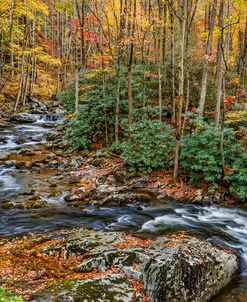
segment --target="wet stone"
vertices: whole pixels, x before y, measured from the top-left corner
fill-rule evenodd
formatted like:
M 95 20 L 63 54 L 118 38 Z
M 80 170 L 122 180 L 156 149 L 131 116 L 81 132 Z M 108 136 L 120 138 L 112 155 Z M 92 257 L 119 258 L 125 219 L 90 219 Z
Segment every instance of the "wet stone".
M 11 121 L 22 123 L 32 123 L 36 122 L 36 118 L 35 116 L 28 113 L 20 113 L 16 114 L 11 117 Z
M 19 151 L 18 154 L 21 155 L 30 156 L 34 156 L 35 154 L 35 152 L 29 149 L 23 149 Z
M 0 144 L 3 144 L 7 142 L 7 141 L 6 137 L 2 136 L 0 136 Z
M 1 152 L 0 150 L 0 160 L 8 160 L 8 159 L 10 155 L 8 152 Z
M 15 142 L 17 144 L 24 144 L 25 142 L 25 138 L 21 136 L 17 138 L 16 137 Z
M 30 198 L 26 199 L 20 199 L 8 201 L 4 201 L 1 203 L 1 207 L 4 209 L 31 209 L 42 208 L 47 206 L 47 202 L 41 199 L 40 197 L 36 196 L 31 196 Z
M 78 196 L 74 194 L 69 194 L 64 197 L 65 202 L 72 202 L 79 201 L 81 198 Z
M 16 169 L 30 169 L 30 168 L 32 164 L 31 162 L 21 161 L 17 161 L 15 165 Z

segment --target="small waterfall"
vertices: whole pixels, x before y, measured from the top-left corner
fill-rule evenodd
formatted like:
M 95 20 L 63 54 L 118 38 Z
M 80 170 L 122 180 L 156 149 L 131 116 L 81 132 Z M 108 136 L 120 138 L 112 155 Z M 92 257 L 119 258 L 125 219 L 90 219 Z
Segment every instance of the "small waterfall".
M 34 114 L 35 117 L 37 121 L 36 122 L 36 123 L 53 122 L 57 122 L 62 119 L 62 115 L 57 113 L 50 113 L 48 114 Z

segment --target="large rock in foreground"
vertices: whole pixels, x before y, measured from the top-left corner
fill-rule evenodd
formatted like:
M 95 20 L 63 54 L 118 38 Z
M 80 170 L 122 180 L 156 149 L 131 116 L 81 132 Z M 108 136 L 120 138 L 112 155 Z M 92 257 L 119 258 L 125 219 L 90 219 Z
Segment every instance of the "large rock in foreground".
M 108 274 L 110 270 L 118 269 L 118 278 L 126 280 L 121 282 L 112 282 L 111 294 L 104 285 L 105 279 L 95 283 L 105 288 L 104 296 L 108 298 L 103 299 L 101 294 L 97 295 L 97 286 L 87 286 L 88 282 L 74 281 L 73 286 L 66 286 L 61 282 L 52 292 L 52 301 L 120 301 L 126 302 L 131 301 L 142 301 L 136 295 L 134 300 L 128 296 L 118 294 L 124 285 L 126 295 L 134 290 L 128 280 L 133 280 L 142 284 L 142 291 L 147 293 L 151 301 L 158 302 L 170 301 L 169 302 L 183 301 L 204 302 L 208 301 L 230 282 L 237 271 L 238 265 L 237 257 L 230 252 L 221 250 L 204 241 L 188 236 L 162 237 L 155 241 L 144 240 L 121 233 L 107 233 L 91 231 L 80 229 L 68 236 L 62 243 L 46 247 L 45 252 L 52 256 L 64 253 L 64 257 L 79 256 L 84 256 L 83 261 L 75 268 L 78 273 L 87 273 L 92 271 L 103 272 L 108 275 L 107 280 L 111 280 L 112 276 Z M 87 296 L 87 298 L 80 300 L 80 293 L 83 293 L 81 297 Z M 57 297 L 61 297 L 61 291 L 63 296 L 62 300 Z M 93 285 L 95 280 L 91 279 Z
M 156 240 L 142 239 L 128 234 L 115 232 L 98 232 L 81 228 L 41 234 L 0 240 L 0 272 L 1 286 L 5 286 L 22 295 L 30 301 L 43 302 L 150 302 L 204 302 L 208 301 L 230 282 L 237 271 L 238 265 L 237 256 L 227 251 L 218 249 L 207 242 L 191 237 L 184 233 L 176 233 L 167 237 L 163 236 Z

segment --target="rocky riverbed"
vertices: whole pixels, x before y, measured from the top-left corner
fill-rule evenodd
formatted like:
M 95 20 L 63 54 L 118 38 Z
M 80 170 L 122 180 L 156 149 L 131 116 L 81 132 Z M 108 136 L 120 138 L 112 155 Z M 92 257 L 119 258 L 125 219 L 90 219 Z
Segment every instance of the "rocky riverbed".
M 103 151 L 94 151 L 87 157 L 67 151 L 69 146 L 62 134 L 62 129 L 56 104 L 44 108 L 35 102 L 29 112 L 22 113 L 0 121 L 0 233 L 0 272 L 2 284 L 23 294 L 27 300 L 40 301 L 208 301 L 231 281 L 231 286 L 216 299 L 221 302 L 246 301 L 247 295 L 246 283 L 247 243 L 246 233 L 247 227 L 247 215 L 245 206 L 230 208 L 210 205 L 213 200 L 209 198 L 206 206 L 202 204 L 200 193 L 187 187 L 188 192 L 182 192 L 192 203 L 177 203 L 173 201 L 180 194 L 179 189 L 175 192 L 169 185 L 147 177 L 134 177 L 125 170 L 122 162 L 118 157 Z M 214 247 L 209 241 L 222 248 Z M 91 231 L 80 227 L 90 227 Z M 234 251 L 238 258 L 228 250 Z M 238 269 L 242 275 L 238 277 Z

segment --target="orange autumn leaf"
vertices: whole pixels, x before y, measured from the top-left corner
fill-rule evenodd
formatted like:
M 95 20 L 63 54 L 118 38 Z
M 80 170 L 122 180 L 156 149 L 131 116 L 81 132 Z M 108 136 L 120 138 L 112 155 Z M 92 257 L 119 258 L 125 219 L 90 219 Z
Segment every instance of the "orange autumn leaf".
M 228 105 L 232 104 L 235 98 L 236 97 L 231 96 L 227 96 L 225 102 L 223 102 L 227 105 Z
M 233 78 L 232 82 L 235 84 L 239 84 L 240 82 L 240 78 L 241 77 L 237 76 Z
M 235 84 L 239 84 L 240 82 L 240 77 L 237 76 L 233 78 L 232 82 Z
M 152 73 L 151 73 L 147 75 L 148 78 L 152 78 L 155 79 L 159 77 L 158 74 Z

